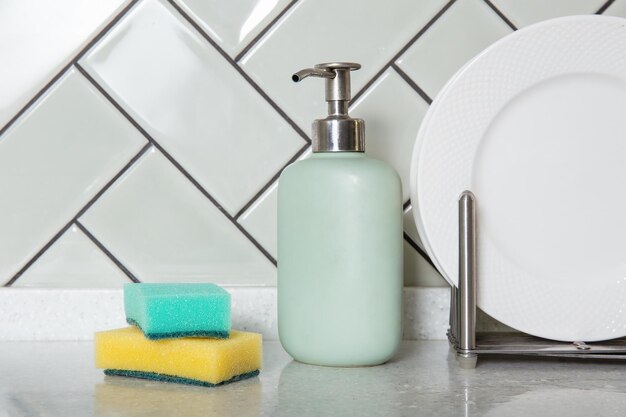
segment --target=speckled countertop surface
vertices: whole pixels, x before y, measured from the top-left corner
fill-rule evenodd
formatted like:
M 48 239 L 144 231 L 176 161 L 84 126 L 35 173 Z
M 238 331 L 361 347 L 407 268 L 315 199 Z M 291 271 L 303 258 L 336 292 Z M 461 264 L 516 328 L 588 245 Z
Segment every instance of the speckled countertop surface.
M 445 341 L 404 342 L 398 357 L 386 365 L 369 368 L 329 368 L 310 366 L 293 362 L 276 341 L 265 342 L 265 366 L 260 377 L 217 388 L 203 388 L 105 376 L 93 368 L 92 342 L 0 342 L 0 416 L 93 416 L 278 416 L 516 416 L 626 416 L 626 363 L 606 362 L 587 363 L 568 360 L 509 359 L 483 358 L 476 370 L 460 370 Z

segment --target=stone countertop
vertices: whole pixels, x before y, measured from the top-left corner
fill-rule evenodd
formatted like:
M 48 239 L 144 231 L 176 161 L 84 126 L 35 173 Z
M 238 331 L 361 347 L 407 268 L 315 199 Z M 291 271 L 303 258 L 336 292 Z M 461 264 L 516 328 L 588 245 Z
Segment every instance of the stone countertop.
M 0 417 L 17 416 L 188 416 L 297 416 L 491 416 L 626 416 L 626 362 L 586 362 L 560 359 L 481 358 L 475 370 L 460 370 L 445 341 L 406 341 L 395 359 L 383 366 L 364 368 L 331 368 L 311 366 L 293 362 L 275 340 L 264 343 L 264 368 L 259 377 L 216 388 L 205 388 L 107 376 L 93 366 L 92 342 L 0 342 Z

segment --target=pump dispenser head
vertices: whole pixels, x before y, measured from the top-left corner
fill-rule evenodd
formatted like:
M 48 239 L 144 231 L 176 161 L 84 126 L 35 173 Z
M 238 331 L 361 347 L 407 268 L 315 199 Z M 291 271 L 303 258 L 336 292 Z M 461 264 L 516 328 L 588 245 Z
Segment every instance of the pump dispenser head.
M 329 115 L 324 119 L 318 119 L 313 122 L 313 137 L 312 148 L 313 152 L 365 152 L 364 131 L 365 127 L 363 119 L 353 119 L 348 114 L 348 108 L 351 97 L 350 84 L 350 71 L 360 69 L 362 65 L 355 63 L 335 62 L 315 65 L 314 68 L 304 69 L 292 75 L 292 81 L 298 82 L 309 76 L 325 78 L 326 82 L 325 92 Z

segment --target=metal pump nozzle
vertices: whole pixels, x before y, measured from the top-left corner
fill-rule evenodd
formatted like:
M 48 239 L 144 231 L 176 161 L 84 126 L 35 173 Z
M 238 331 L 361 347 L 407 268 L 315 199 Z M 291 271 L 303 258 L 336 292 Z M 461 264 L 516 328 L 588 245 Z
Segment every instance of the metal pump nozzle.
M 360 119 L 353 119 L 348 114 L 349 102 L 351 98 L 350 85 L 350 71 L 360 69 L 362 65 L 355 63 L 349 63 L 336 62 L 316 65 L 312 68 L 304 69 L 293 74 L 292 81 L 298 82 L 310 76 L 324 78 L 326 79 L 325 93 L 328 104 L 328 117 L 324 119 L 318 119 L 313 122 L 313 152 L 339 152 L 343 151 L 354 152 L 364 152 L 364 121 Z

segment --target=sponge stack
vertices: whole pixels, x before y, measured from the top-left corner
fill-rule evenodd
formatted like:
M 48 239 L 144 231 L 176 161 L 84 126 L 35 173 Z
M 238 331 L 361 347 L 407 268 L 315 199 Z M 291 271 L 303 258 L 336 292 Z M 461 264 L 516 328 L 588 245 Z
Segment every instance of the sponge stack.
M 127 321 L 136 326 L 95 333 L 96 367 L 105 369 L 105 374 L 135 377 L 206 386 L 216 386 L 258 375 L 262 359 L 262 342 L 260 334 L 230 330 L 230 297 L 227 292 L 213 284 L 127 284 L 124 289 L 125 306 Z

